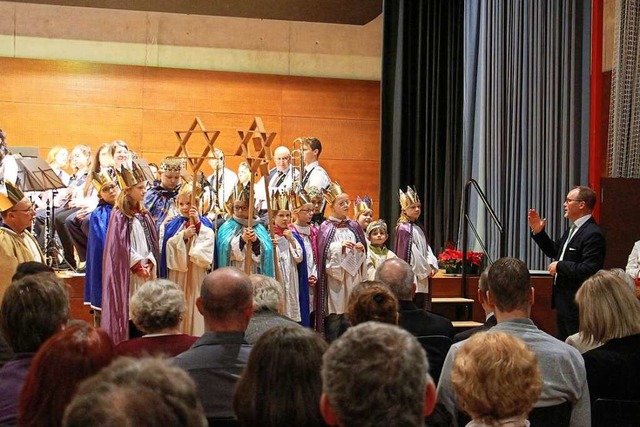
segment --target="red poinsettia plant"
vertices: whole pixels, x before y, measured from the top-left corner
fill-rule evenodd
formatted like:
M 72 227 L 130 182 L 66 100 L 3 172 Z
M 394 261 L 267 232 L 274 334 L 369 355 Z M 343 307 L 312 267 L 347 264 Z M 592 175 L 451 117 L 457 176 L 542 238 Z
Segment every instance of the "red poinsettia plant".
M 438 257 L 439 264 L 440 268 L 444 268 L 446 270 L 462 270 L 462 251 L 451 249 L 445 249 Z M 483 263 L 484 254 L 480 252 L 467 251 L 467 265 L 474 267 L 479 270 Z

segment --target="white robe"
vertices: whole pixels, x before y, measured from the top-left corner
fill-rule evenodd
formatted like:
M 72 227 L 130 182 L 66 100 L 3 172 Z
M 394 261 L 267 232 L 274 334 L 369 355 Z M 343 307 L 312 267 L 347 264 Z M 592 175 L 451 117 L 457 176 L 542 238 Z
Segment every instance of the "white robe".
M 246 249 L 246 245 L 251 245 L 251 242 L 245 245 L 241 251 L 240 246 L 241 234 L 232 238 L 231 243 L 230 266 L 236 267 L 244 271 L 244 265 Z M 262 255 L 262 250 L 257 256 L 251 249 L 252 259 L 250 271 L 250 274 L 254 274 L 259 273 L 259 267 L 261 263 Z
M 397 258 L 397 255 L 389 249 L 385 255 L 379 255 L 375 253 L 370 249 L 367 254 L 366 265 L 367 276 L 367 280 L 375 280 L 375 276 L 376 270 L 384 261 L 388 259 Z
M 326 262 L 327 286 L 327 314 L 343 314 L 347 311 L 348 299 L 354 287 L 362 281 L 365 276 L 365 258 L 363 258 L 358 270 L 354 276 L 348 273 L 341 264 L 347 254 L 342 252 L 342 241 L 349 241 L 357 243 L 356 235 L 348 228 L 344 228 L 337 228 L 333 239 L 330 244 Z
M 136 263 L 141 262 L 143 265 L 152 264 L 151 276 L 147 279 L 132 273 L 130 275 L 129 299 L 131 298 L 138 288 L 147 281 L 155 279 L 157 276 L 157 261 L 152 251 L 148 246 L 143 226 L 138 218 L 135 216 L 131 222 L 130 241 L 130 260 L 129 267 L 133 267 Z
M 297 265 L 302 261 L 303 257 L 302 249 L 298 242 L 294 239 L 293 243 L 289 242 L 285 237 L 276 237 L 277 244 L 275 246 L 280 274 L 280 281 L 283 287 L 284 305 L 284 314 L 291 319 L 297 322 L 301 322 L 301 317 L 299 299 L 299 278 L 297 269 Z
M 213 230 L 201 224 L 199 232 L 186 243 L 184 239 L 185 228 L 183 224 L 180 230 L 167 240 L 166 249 L 166 255 L 168 274 L 168 278 L 178 284 L 185 295 L 187 309 L 182 325 L 182 332 L 189 335 L 200 336 L 205 333 L 203 316 L 198 311 L 196 307 L 196 300 L 200 295 L 200 286 L 211 265 L 214 253 L 215 234 Z
M 416 280 L 417 284 L 416 289 L 416 293 L 429 293 L 429 285 L 428 280 L 433 269 L 434 270 L 438 270 L 438 262 L 431 248 L 428 244 L 425 236 L 421 228 L 417 226 L 412 226 L 412 233 L 411 260 L 410 264 L 416 276 Z
M 313 248 L 311 243 L 310 232 L 310 226 L 301 226 L 294 224 L 295 229 L 298 234 L 302 237 L 306 253 L 306 257 L 307 269 L 308 277 L 318 277 L 317 266 L 314 256 L 313 252 Z M 315 288 L 309 285 L 309 311 L 312 312 L 314 311 L 314 294 Z

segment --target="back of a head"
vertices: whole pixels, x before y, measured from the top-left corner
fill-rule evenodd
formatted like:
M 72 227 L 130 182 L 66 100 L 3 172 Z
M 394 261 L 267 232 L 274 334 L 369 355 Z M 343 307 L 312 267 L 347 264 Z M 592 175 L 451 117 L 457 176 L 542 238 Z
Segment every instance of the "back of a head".
M 84 322 L 79 322 L 71 325 L 54 335 L 42 345 L 34 358 L 22 391 L 19 406 L 19 425 L 57 425 L 61 419 L 65 408 L 74 394 L 79 383 L 86 378 L 95 374 L 110 363 L 114 357 L 114 347 L 112 341 L 105 331 L 91 326 Z
M 365 286 L 361 283 L 354 290 L 349 298 L 347 311 L 350 322 L 353 326 L 369 321 L 376 321 L 396 325 L 398 320 L 398 300 L 388 287 L 380 282 L 368 282 L 371 283 Z M 363 288 L 356 293 L 355 291 L 361 286 Z
M 241 317 L 243 312 L 247 307 L 251 307 L 253 303 L 253 290 L 251 282 L 248 276 L 242 270 L 232 267 L 224 267 L 215 270 L 207 275 L 202 283 L 200 296 L 205 318 L 223 321 Z
M 505 257 L 498 260 L 491 265 L 487 276 L 488 282 L 488 287 L 494 302 L 497 309 L 504 312 L 510 312 L 519 309 L 527 309 L 529 304 L 529 298 L 531 287 L 530 278 L 530 274 L 525 263 L 518 259 Z
M 377 268 L 375 275 L 375 280 L 382 282 L 387 285 L 397 298 L 399 301 L 407 301 L 412 299 L 412 295 L 414 279 L 414 274 L 410 264 L 399 258 L 393 258 L 385 261 Z
M 256 311 L 265 311 L 280 312 L 283 305 L 283 300 L 282 285 L 272 277 L 259 274 L 252 274 L 249 277 L 253 287 L 253 304 Z
M 322 356 L 328 347 L 327 343 L 317 334 L 307 329 L 291 326 L 279 326 L 269 330 L 262 335 L 252 349 L 248 362 L 238 383 L 234 397 L 233 407 L 242 426 L 261 426 L 265 427 L 287 425 L 307 426 L 311 427 L 324 425 L 318 405 L 322 389 L 320 374 Z M 265 394 L 268 389 L 269 398 L 265 400 Z
M 536 354 L 528 348 L 524 342 L 515 336 L 499 332 L 481 332 L 474 335 L 466 341 L 457 353 L 453 363 L 451 378 L 453 388 L 457 396 L 458 403 L 463 410 L 487 425 L 498 425 L 497 421 L 514 417 L 525 418 L 539 397 L 542 385 Z
M 428 364 L 425 353 L 416 338 L 409 333 L 395 326 L 374 322 L 367 322 L 348 329 L 341 337 L 334 341 L 323 357 L 322 373 L 323 389 L 336 416 L 343 426 L 349 427 L 379 425 L 390 426 L 422 426 L 424 419 L 425 395 L 428 378 Z
M 18 264 L 16 271 L 12 277 L 12 281 L 16 281 L 28 276 L 41 273 L 54 273 L 53 269 L 47 265 L 43 263 L 35 261 L 29 261 Z
M 576 294 L 576 301 L 579 307 L 580 327 L 581 334 L 588 343 L 604 343 L 615 338 L 620 338 L 640 333 L 640 304 L 634 292 L 627 284 L 625 280 L 612 271 L 600 270 L 592 276 L 584 281 Z
M 69 301 L 67 291 L 64 284 L 52 273 L 42 273 L 28 276 L 10 284 L 6 291 L 0 307 L 0 330 L 15 353 L 36 352 L 42 343 L 54 334 L 69 320 Z
M 186 305 L 184 293 L 179 288 L 177 284 L 169 280 L 163 279 L 156 279 L 145 283 L 139 287 L 132 297 L 129 305 L 130 317 L 134 324 L 145 333 L 155 333 L 168 328 L 174 328 L 178 327 L 183 318 L 186 311 Z
M 136 359 L 121 357 L 96 375 L 84 381 L 80 386 L 74 398 L 65 411 L 63 425 L 69 427 L 94 425 L 107 426 L 156 426 L 171 427 L 178 426 L 206 427 L 206 419 L 201 405 L 198 399 L 195 383 L 187 373 L 179 368 L 171 365 L 165 360 L 152 358 Z

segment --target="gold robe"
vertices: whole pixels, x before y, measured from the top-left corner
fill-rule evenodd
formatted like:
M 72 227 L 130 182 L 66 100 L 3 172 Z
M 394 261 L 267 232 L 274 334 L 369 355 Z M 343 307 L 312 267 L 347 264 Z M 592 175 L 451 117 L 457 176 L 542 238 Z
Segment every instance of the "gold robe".
M 22 234 L 17 234 L 11 230 L 5 227 L 0 227 L 0 302 L 6 290 L 11 282 L 11 278 L 16 271 L 18 264 L 29 261 L 33 261 L 44 262 L 44 257 L 34 236 L 26 230 Z M 25 243 L 25 239 L 31 239 L 35 248 L 38 248 L 38 254 L 34 254 L 27 243 Z

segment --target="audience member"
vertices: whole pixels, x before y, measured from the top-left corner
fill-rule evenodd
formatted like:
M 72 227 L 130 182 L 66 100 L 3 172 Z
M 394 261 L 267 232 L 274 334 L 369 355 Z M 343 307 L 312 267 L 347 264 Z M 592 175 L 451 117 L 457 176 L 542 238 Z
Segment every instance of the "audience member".
M 640 240 L 635 242 L 631 252 L 629 255 L 626 267 L 626 272 L 634 279 L 640 279 Z
M 534 290 L 531 286 L 529 271 L 523 262 L 514 258 L 501 258 L 491 266 L 488 275 L 488 300 L 494 307 L 498 324 L 488 332 L 505 332 L 522 339 L 537 356 L 544 384 L 540 397 L 534 406 L 537 408 L 561 405 L 567 402 L 571 403 L 570 425 L 574 427 L 590 426 L 589 390 L 587 384 L 584 363 L 580 354 L 577 350 L 538 329 L 530 319 L 531 307 L 534 302 Z M 457 398 L 452 387 L 451 380 L 452 365 L 458 351 L 465 341 L 453 344 L 445 360 L 438 387 L 438 399 L 456 419 L 458 409 Z
M 191 348 L 173 359 L 175 365 L 187 371 L 197 384 L 198 393 L 208 418 L 226 418 L 233 417 L 232 398 L 236 383 L 247 361 L 251 348 L 244 339 L 244 334 L 253 312 L 252 286 L 249 277 L 242 271 L 233 267 L 224 267 L 215 270 L 206 276 L 202 284 L 200 296 L 195 303 L 205 321 L 205 334 L 197 340 Z
M 453 363 L 451 378 L 453 389 L 458 397 L 459 406 L 472 417 L 472 421 L 466 427 L 504 426 L 517 427 L 529 427 L 527 416 L 540 396 L 542 381 L 535 352 L 534 354 L 521 339 L 506 333 L 491 333 L 483 332 L 474 335 L 463 344 L 457 354 Z
M 63 283 L 50 273 L 42 273 L 25 277 L 11 284 L 6 291 L 0 307 L 0 330 L 15 354 L 13 359 L 6 363 L 0 370 L 0 425 L 12 425 L 16 423 L 18 401 L 29 369 L 36 352 L 44 341 L 62 329 L 69 319 L 69 299 Z
M 334 341 L 323 357 L 322 370 L 323 393 L 320 402 L 320 410 L 327 424 L 345 427 L 362 426 L 423 426 L 425 416 L 430 414 L 435 404 L 435 387 L 429 375 L 429 365 L 424 351 L 414 336 L 398 327 L 377 322 L 367 322 L 348 329 L 341 337 Z
M 640 390 L 638 386 L 640 379 L 640 302 L 624 280 L 612 272 L 601 270 L 586 280 L 576 294 L 576 301 L 579 307 L 581 332 L 587 343 L 602 343 L 602 346 L 583 353 L 590 395 L 592 402 L 599 398 L 627 400 L 640 400 Z
M 132 339 L 119 343 L 116 347 L 116 354 L 134 357 L 154 356 L 173 357 L 189 349 L 198 338 L 181 333 L 180 326 L 186 311 L 185 298 L 183 293 L 174 282 L 164 279 L 157 279 L 145 283 L 138 289 L 132 297 L 129 306 L 131 320 L 137 328 L 146 334 L 142 337 Z
M 250 344 L 255 344 L 262 334 L 274 327 L 279 326 L 287 326 L 300 327 L 297 323 L 282 314 L 284 304 L 282 286 L 274 279 L 270 277 L 258 274 L 252 274 L 249 277 L 253 287 L 253 300 L 254 312 L 245 333 L 245 340 Z
M 12 282 L 14 282 L 28 276 L 41 273 L 54 273 L 53 268 L 41 262 L 35 261 L 29 261 L 18 264 L 17 268 L 11 279 Z
M 135 359 L 124 357 L 116 359 L 112 364 L 81 384 L 73 400 L 66 409 L 62 426 L 69 427 L 105 426 L 133 427 L 207 427 L 207 422 L 198 398 L 194 382 L 184 371 L 169 364 L 161 359 L 153 358 Z
M 325 425 L 321 416 L 318 403 L 322 392 L 322 385 L 320 375 L 322 356 L 328 347 L 327 343 L 317 334 L 304 328 L 285 325 L 272 328 L 264 333 L 253 348 L 246 366 L 236 388 L 233 404 L 236 414 L 242 426 L 278 427 L 287 425 L 312 427 Z
M 112 341 L 104 331 L 93 327 L 84 322 L 78 322 L 66 328 L 54 335 L 42 345 L 36 354 L 22 390 L 18 410 L 18 426 L 60 426 L 65 408 L 71 400 L 80 382 L 85 379 L 95 374 L 110 363 L 114 357 L 114 350 Z
M 347 311 L 350 323 L 353 326 L 369 321 L 376 321 L 396 325 L 398 324 L 398 300 L 388 287 L 381 282 L 369 281 L 364 281 L 357 285 L 352 292 L 349 299 Z
M 453 341 L 455 343 L 466 339 L 478 332 L 485 331 L 491 328 L 497 324 L 494 312 L 494 308 L 488 301 L 487 295 L 488 289 L 487 277 L 488 275 L 488 267 L 480 275 L 478 283 L 478 290 L 477 294 L 479 303 L 485 313 L 485 322 L 483 325 L 460 332 L 455 335 Z
M 428 357 L 431 370 L 431 375 L 435 382 L 438 382 L 441 370 L 455 332 L 450 320 L 444 317 L 420 308 L 413 302 L 416 286 L 414 281 L 415 277 L 412 267 L 406 262 L 398 257 L 383 262 L 376 271 L 376 280 L 387 284 L 399 301 L 399 326 L 405 329 L 420 339 Z M 446 338 L 425 339 L 421 337 L 433 337 L 438 336 Z

